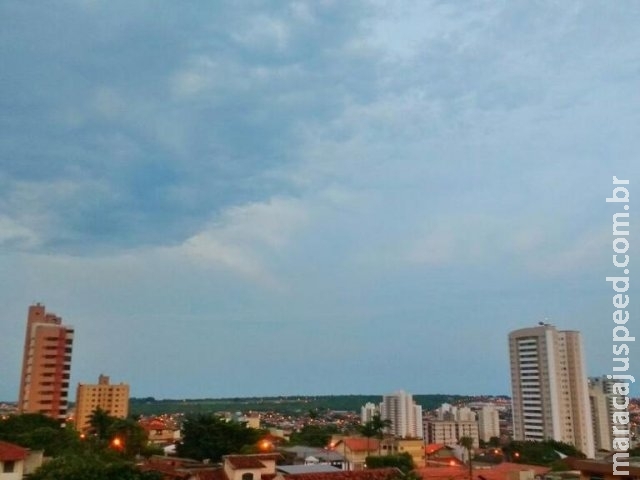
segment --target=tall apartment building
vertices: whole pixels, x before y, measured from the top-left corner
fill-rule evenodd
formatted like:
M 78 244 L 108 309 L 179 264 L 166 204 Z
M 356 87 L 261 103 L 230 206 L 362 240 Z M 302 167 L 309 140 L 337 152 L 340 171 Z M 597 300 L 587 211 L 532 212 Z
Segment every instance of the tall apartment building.
M 44 306 L 38 303 L 29 307 L 27 320 L 20 387 L 18 408 L 21 413 L 41 413 L 56 419 L 65 420 L 67 412 L 67 403 L 74 332 L 73 328 L 62 324 L 62 319 L 55 314 L 46 312 Z
M 492 437 L 500 438 L 499 417 L 498 411 L 495 407 L 487 406 L 483 406 L 478 412 L 478 430 L 480 441 L 489 442 Z
M 391 427 L 387 431 L 397 437 L 404 438 L 423 438 L 422 407 L 416 404 L 413 400 L 412 395 L 401 390 L 384 396 L 380 408 L 380 415 L 383 420 L 387 419 L 391 421 Z
M 539 326 L 517 330 L 510 333 L 509 338 L 512 392 L 514 439 L 538 441 L 552 439 L 574 445 L 592 459 L 595 453 L 586 372 L 580 333 L 576 331 L 558 331 L 553 325 L 541 323 Z
M 598 450 L 604 450 L 611 451 L 612 447 L 612 441 L 613 413 L 624 411 L 614 406 L 614 401 L 619 405 L 625 405 L 625 400 L 624 396 L 613 393 L 613 386 L 616 381 L 604 377 L 597 377 L 589 378 L 589 397 L 593 423 L 593 428 L 595 447 Z M 622 429 L 624 425 L 619 425 L 618 428 Z
M 98 384 L 85 384 L 79 383 L 77 388 L 76 397 L 75 425 L 77 430 L 83 432 L 88 430 L 90 426 L 90 419 L 93 412 L 99 408 L 105 411 L 111 416 L 119 418 L 126 418 L 128 414 L 129 402 L 129 385 L 124 383 L 116 384 L 109 384 L 109 376 L 101 375 L 99 377 Z
M 364 424 L 367 422 L 371 421 L 374 416 L 379 413 L 378 406 L 371 402 L 365 403 L 365 405 L 361 407 L 361 423 Z

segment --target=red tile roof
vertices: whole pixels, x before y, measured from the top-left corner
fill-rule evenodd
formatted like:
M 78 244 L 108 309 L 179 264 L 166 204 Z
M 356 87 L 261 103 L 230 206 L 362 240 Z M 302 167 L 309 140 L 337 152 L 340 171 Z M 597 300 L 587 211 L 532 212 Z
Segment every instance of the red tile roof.
M 288 480 L 388 480 L 398 475 L 399 474 L 399 470 L 395 468 L 383 468 L 379 469 L 368 469 L 356 471 L 343 471 L 329 472 L 307 473 L 288 475 L 284 478 Z
M 423 480 L 436 480 L 440 479 L 449 480 L 468 480 L 469 477 L 467 468 L 462 466 L 444 467 L 445 466 L 437 467 L 430 466 L 428 467 L 423 467 L 416 470 L 416 472 Z
M 534 475 L 544 475 L 551 470 L 547 467 L 532 465 L 505 462 L 488 468 L 474 468 L 473 471 L 474 480 L 507 480 L 512 472 L 527 471 L 534 471 Z M 436 467 L 432 466 L 419 468 L 417 472 L 423 480 L 469 480 L 469 474 L 468 467 L 463 465 L 458 466 L 442 467 Z
M 223 458 L 229 463 L 233 469 L 261 469 L 266 468 L 264 464 L 258 459 L 254 457 L 244 456 L 227 456 Z
M 352 437 L 348 437 L 343 440 L 347 448 L 354 452 L 362 451 L 366 452 L 377 451 L 379 446 L 379 442 L 378 439 L 370 438 Z
M 239 455 L 227 455 L 223 457 L 223 460 L 228 461 L 234 469 L 262 469 L 267 467 L 261 462 L 268 461 L 277 461 L 283 458 L 279 453 L 273 453 L 271 454 L 261 454 Z
M 431 458 L 426 460 L 427 462 L 427 466 L 440 467 L 444 467 L 459 466 L 464 465 L 462 461 L 456 457 L 452 455 L 453 456 Z
M 0 441 L 0 461 L 17 461 L 26 459 L 28 455 L 28 449 L 19 446 L 8 442 Z
M 180 467 L 175 465 L 160 463 L 162 462 L 154 462 L 152 463 L 146 463 L 138 466 L 139 469 L 144 472 L 155 472 L 160 473 L 163 480 L 177 480 L 188 479 L 190 475 L 189 472 L 183 471 L 185 470 L 180 471 Z
M 171 457 L 160 457 L 154 456 L 139 466 L 142 471 L 155 471 L 162 475 L 163 480 L 181 480 L 185 479 L 200 480 L 229 480 L 222 467 L 204 464 L 195 460 Z M 266 461 L 276 461 L 282 458 L 280 454 L 256 454 L 254 455 L 229 455 L 222 458 L 226 461 L 229 461 L 233 469 L 264 469 L 267 467 L 261 462 Z M 261 480 L 274 480 L 275 474 L 261 474 Z
M 226 475 L 223 469 L 219 468 L 218 469 L 198 472 L 196 476 L 197 480 L 228 480 Z

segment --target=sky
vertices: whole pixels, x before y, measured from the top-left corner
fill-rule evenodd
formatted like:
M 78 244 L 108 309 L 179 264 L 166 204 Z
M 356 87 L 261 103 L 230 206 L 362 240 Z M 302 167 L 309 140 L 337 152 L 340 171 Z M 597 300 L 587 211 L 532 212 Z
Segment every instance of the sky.
M 132 397 L 181 398 L 368 393 L 381 395 L 401 388 L 413 393 L 510 394 L 507 333 L 544 321 L 582 332 L 589 375 L 612 374 L 612 288 L 604 277 L 620 274 L 612 264 L 612 216 L 620 207 L 604 201 L 612 192 L 612 176 L 629 180 L 630 205 L 634 203 L 640 170 L 640 3 L 628 1 L 499 1 L 377 0 L 257 1 L 70 0 L 31 2 L 7 0 L 0 7 L 0 399 L 17 400 L 27 307 L 39 301 L 75 328 L 71 384 L 96 382 L 100 373 L 130 384 Z M 638 225 L 631 205 L 630 328 L 640 335 L 635 302 L 640 296 L 634 276 Z M 630 345 L 631 371 L 640 372 L 640 343 Z

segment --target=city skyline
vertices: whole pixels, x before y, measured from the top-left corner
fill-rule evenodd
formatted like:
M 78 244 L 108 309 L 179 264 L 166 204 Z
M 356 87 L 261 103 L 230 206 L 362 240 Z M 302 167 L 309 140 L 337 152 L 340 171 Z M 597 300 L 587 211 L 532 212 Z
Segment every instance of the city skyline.
M 13 400 L 19 388 L 26 306 L 40 301 L 75 328 L 71 385 L 92 380 L 102 371 L 131 385 L 131 397 L 181 398 L 369 393 L 404 390 L 416 393 L 510 394 L 507 332 L 544 322 L 582 332 L 588 376 L 611 374 L 611 286 L 604 278 L 617 273 L 611 266 L 611 178 L 628 179 L 632 205 L 638 178 L 638 71 L 640 3 L 574 2 L 525 4 L 465 1 L 449 5 L 438 1 L 279 2 L 270 6 L 224 2 L 194 4 L 69 1 L 33 4 L 11 0 L 0 4 L 1 60 L 0 89 L 0 318 L 0 399 Z M 631 314 L 638 290 L 631 261 Z M 638 232 L 631 206 L 631 253 Z M 630 348 L 630 365 L 640 365 L 639 349 Z
M 58 330 L 65 340 L 66 353 L 61 353 L 55 361 L 63 365 L 65 378 L 60 385 L 50 383 L 47 385 L 55 385 L 56 389 L 62 387 L 63 389 L 64 404 L 66 405 L 66 399 L 69 393 L 71 362 L 71 343 L 75 335 L 74 328 L 68 325 L 62 325 L 62 319 L 54 313 L 46 312 L 45 306 L 40 303 L 28 306 L 28 312 L 26 326 L 26 336 L 24 347 L 21 381 L 19 393 L 20 398 L 18 404 L 20 409 L 25 409 L 22 397 L 22 393 L 32 388 L 28 385 L 35 382 L 43 382 L 43 379 L 37 376 L 32 382 L 25 382 L 26 379 L 31 377 L 31 365 L 46 362 L 50 362 L 53 360 L 45 360 L 52 357 L 45 355 L 54 347 L 41 343 L 45 340 L 44 333 L 50 335 L 51 329 Z M 515 344 L 512 337 L 516 338 L 521 334 L 526 342 L 531 342 L 533 337 L 540 334 L 535 332 L 541 332 L 556 331 L 555 326 L 540 321 L 537 326 L 522 329 L 509 333 L 511 380 L 511 388 L 509 394 L 490 392 L 474 392 L 467 394 L 470 396 L 480 396 L 484 395 L 491 396 L 513 396 L 515 382 L 519 375 L 519 367 L 514 364 L 514 352 Z M 572 379 L 577 371 L 584 384 L 586 394 L 586 387 L 591 378 L 581 374 L 585 371 L 584 353 L 581 346 L 581 334 L 577 331 L 561 331 L 563 349 L 565 341 L 575 345 L 568 350 L 579 360 L 571 360 L 581 363 L 577 366 L 572 367 L 572 373 L 568 374 Z M 373 415 L 373 411 L 367 411 L 370 407 L 377 411 L 383 412 L 382 407 L 389 399 L 399 396 L 403 398 L 402 403 L 408 398 L 411 404 L 412 395 L 407 393 L 402 389 L 390 394 L 379 394 L 383 402 L 379 404 L 368 403 L 362 407 L 361 415 L 364 423 L 368 419 Z M 79 398 L 81 387 L 88 387 L 100 389 L 105 385 L 109 388 L 103 388 L 111 395 L 111 389 L 119 391 L 125 387 L 127 399 L 129 395 L 129 385 L 122 383 L 118 385 L 109 385 L 109 377 L 100 373 L 98 385 L 92 385 L 85 382 L 77 382 L 76 396 Z M 518 387 L 515 401 L 519 402 L 518 398 L 522 395 Z M 371 392 L 349 392 L 356 394 L 378 394 Z M 43 333 L 36 330 L 36 327 L 46 327 Z M 455 395 L 459 392 L 438 392 Z M 206 395 L 201 398 L 216 398 Z M 33 358 L 41 360 L 41 362 L 34 361 Z M 46 337 L 46 341 L 54 339 Z M 525 348 L 532 348 L 528 344 Z M 293 395 L 297 394 L 286 394 L 283 396 Z M 530 369 L 530 366 L 526 366 L 525 369 Z M 429 394 L 427 391 L 420 394 Z M 13 401 L 9 400 L 0 398 L 0 400 Z M 564 350 L 563 356 L 567 354 Z M 273 395 L 262 395 L 268 397 Z M 572 381 L 577 381 L 574 377 Z M 252 396 L 262 396 L 257 394 Z M 423 409 L 419 406 L 415 408 Z M 389 415 L 388 411 L 385 415 Z M 36 383 L 36 386 L 41 384 Z M 47 374 L 44 376 L 51 376 Z M 153 396 L 149 394 L 146 396 Z

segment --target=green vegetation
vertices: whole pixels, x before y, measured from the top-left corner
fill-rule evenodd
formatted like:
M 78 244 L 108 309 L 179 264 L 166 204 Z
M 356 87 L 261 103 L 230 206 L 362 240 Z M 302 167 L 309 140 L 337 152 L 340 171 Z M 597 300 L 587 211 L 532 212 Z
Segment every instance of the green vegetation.
M 481 439 L 479 440 L 479 444 L 480 448 L 496 448 L 500 447 L 500 438 L 495 436 L 494 436 L 490 438 L 488 442 L 486 442 Z
M 34 450 L 43 450 L 46 456 L 56 456 L 71 451 L 76 451 L 80 445 L 80 438 L 76 431 L 70 425 L 61 427 L 60 422 L 40 414 L 25 414 L 12 416 L 0 421 L 0 439 L 9 442 Z
M 148 456 L 156 452 L 153 448 L 148 445 L 148 439 L 146 431 L 139 425 L 137 421 L 131 418 L 123 419 L 113 417 L 103 410 L 99 408 L 92 413 L 89 421 L 90 425 L 90 435 L 84 442 L 93 451 L 98 451 L 110 447 L 120 451 L 124 457 L 132 458 L 136 455 Z
M 258 430 L 246 427 L 245 424 L 231 421 L 226 421 L 215 415 L 195 415 L 187 417 L 183 425 L 183 441 L 177 445 L 177 456 L 192 458 L 199 460 L 209 459 L 214 462 L 220 461 L 222 456 L 233 453 L 245 452 L 252 449 L 258 441 L 262 432 Z
M 43 450 L 46 456 L 53 458 L 37 470 L 29 479 L 34 480 L 82 480 L 90 478 L 94 480 L 154 480 L 160 477 L 138 471 L 131 461 L 136 454 L 149 454 L 146 432 L 133 419 L 119 419 L 108 415 L 102 411 L 95 411 L 91 419 L 93 433 L 83 439 L 71 425 L 61 426 L 59 422 L 41 414 L 27 414 L 11 416 L 4 420 L 0 420 L 0 439 L 34 450 Z
M 467 459 L 469 471 L 469 478 L 473 480 L 473 470 L 472 453 L 473 443 L 474 445 L 473 438 L 468 436 L 464 436 L 459 439 L 459 445 L 466 449 L 467 455 Z
M 338 433 L 338 428 L 334 425 L 321 426 L 319 425 L 306 425 L 298 432 L 291 433 L 290 444 L 295 445 L 302 445 L 322 448 L 327 446 L 332 435 Z
M 385 429 L 386 429 L 392 426 L 392 422 L 388 419 L 382 420 L 380 414 L 377 413 L 373 415 L 372 419 L 366 422 L 359 427 L 359 433 L 363 436 L 367 438 L 368 445 L 367 446 L 367 450 L 369 450 L 369 438 L 375 437 L 380 440 L 383 438 Z M 378 449 L 379 447 L 378 455 L 380 455 L 380 443 Z
M 162 476 L 153 472 L 142 472 L 135 468 L 132 464 L 119 460 L 108 459 L 103 455 L 93 454 L 74 454 L 58 457 L 46 463 L 30 476 L 30 480 L 155 480 L 161 480 Z
M 303 396 L 261 397 L 209 399 L 185 399 L 181 400 L 173 399 L 157 400 L 153 397 L 135 398 L 130 399 L 130 413 L 137 415 L 155 415 L 176 413 L 195 414 L 202 414 L 226 411 L 275 411 L 286 414 L 300 414 L 312 410 L 359 411 L 362 405 L 368 402 L 380 403 L 381 395 L 335 395 L 333 396 Z M 444 403 L 455 403 L 473 400 L 475 397 L 456 395 L 435 394 L 431 395 L 414 395 L 414 400 L 426 410 L 434 409 Z
M 370 456 L 366 457 L 366 462 L 367 468 L 388 468 L 392 467 L 397 468 L 404 474 L 407 474 L 414 469 L 413 461 L 411 455 L 407 452 L 398 455 L 378 456 Z
M 554 467 L 559 467 L 560 456 L 558 452 L 571 457 L 585 458 L 585 455 L 573 446 L 565 443 L 552 440 L 547 440 L 542 442 L 525 441 L 512 441 L 507 446 L 503 447 L 503 451 L 507 459 L 513 461 L 521 463 Z

